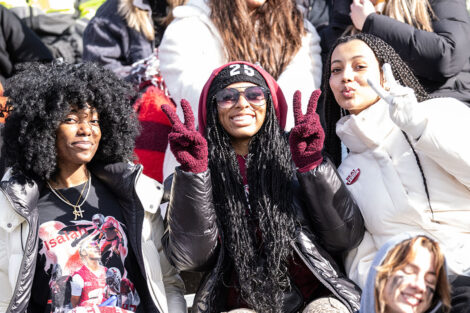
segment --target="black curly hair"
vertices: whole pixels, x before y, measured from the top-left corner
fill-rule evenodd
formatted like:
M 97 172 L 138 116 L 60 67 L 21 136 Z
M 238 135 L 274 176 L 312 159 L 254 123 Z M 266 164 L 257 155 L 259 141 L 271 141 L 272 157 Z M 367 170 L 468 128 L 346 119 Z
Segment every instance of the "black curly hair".
M 277 120 L 270 94 L 266 102 L 267 107 L 265 121 L 260 129 L 251 140 L 246 160 L 249 194 L 247 199 L 244 186 L 237 159 L 228 134 L 220 124 L 217 113 L 217 105 L 214 98 L 208 103 L 207 136 L 209 151 L 209 167 L 211 172 L 213 195 L 218 220 L 222 229 L 224 246 L 232 262 L 239 281 L 241 297 L 255 312 L 282 312 L 283 292 L 291 288 L 287 273 L 288 258 L 292 255 L 291 243 L 295 237 L 295 212 L 293 208 L 293 193 L 290 182 L 295 178 L 291 154 L 286 137 Z
M 5 94 L 8 96 L 8 104 L 12 109 L 6 120 L 2 135 L 4 142 L 2 153 L 6 166 L 11 167 L 15 173 L 22 174 L 32 179 L 47 180 L 57 173 L 56 131 L 59 125 L 70 111 L 72 105 L 80 109 L 89 105 L 98 111 L 102 136 L 96 154 L 91 162 L 98 161 L 105 164 L 133 160 L 134 141 L 139 132 L 138 120 L 133 110 L 132 104 L 136 96 L 135 92 L 129 84 L 119 78 L 111 71 L 90 63 L 76 64 L 68 64 L 61 62 L 54 62 L 50 64 L 30 63 L 23 66 L 18 74 L 9 80 Z
M 338 167 L 341 162 L 341 145 L 340 140 L 336 134 L 336 124 L 341 116 L 341 109 L 334 97 L 333 93 L 329 85 L 329 79 L 331 75 L 331 59 L 332 53 L 338 45 L 354 40 L 360 40 L 369 46 L 374 53 L 379 63 L 380 68 L 385 63 L 390 63 L 394 77 L 401 85 L 412 88 L 415 92 L 417 100 L 420 102 L 431 98 L 420 83 L 409 67 L 400 57 L 391 46 L 378 37 L 364 33 L 360 33 L 350 36 L 340 37 L 331 48 L 324 66 L 322 85 L 323 96 L 321 104 L 321 113 L 325 119 L 326 129 L 325 150 Z

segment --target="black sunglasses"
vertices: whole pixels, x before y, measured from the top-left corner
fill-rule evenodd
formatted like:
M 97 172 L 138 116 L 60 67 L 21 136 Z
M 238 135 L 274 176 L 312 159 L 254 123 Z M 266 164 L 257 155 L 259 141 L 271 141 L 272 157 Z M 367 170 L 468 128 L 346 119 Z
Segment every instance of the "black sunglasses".
M 220 108 L 230 108 L 235 105 L 238 101 L 241 93 L 247 101 L 251 104 L 256 106 L 260 106 L 264 105 L 265 101 L 265 97 L 266 89 L 260 86 L 250 86 L 243 89 L 230 88 L 226 88 L 221 90 L 216 93 L 215 97 L 217 104 Z

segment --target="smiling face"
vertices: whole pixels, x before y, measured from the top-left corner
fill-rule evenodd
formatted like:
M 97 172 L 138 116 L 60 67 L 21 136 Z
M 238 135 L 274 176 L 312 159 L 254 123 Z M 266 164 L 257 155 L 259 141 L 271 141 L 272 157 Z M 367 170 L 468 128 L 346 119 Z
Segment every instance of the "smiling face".
M 94 108 L 87 107 L 79 110 L 73 106 L 70 112 L 60 124 L 56 132 L 56 145 L 58 160 L 57 160 L 59 168 L 63 166 L 80 166 L 89 163 L 95 155 L 98 148 L 101 137 L 98 114 Z
M 424 312 L 430 307 L 436 287 L 437 279 L 435 264 L 435 255 L 425 247 L 416 244 L 415 249 L 415 257 L 401 269 L 394 272 L 391 277 L 387 280 L 384 290 L 385 310 L 386 313 L 419 313 Z
M 217 108 L 218 112 L 218 118 L 220 123 L 230 136 L 234 146 L 241 142 L 249 141 L 260 129 L 263 125 L 266 114 L 266 99 L 259 105 L 254 105 L 249 103 L 243 94 L 241 94 L 236 104 L 229 108 Z M 246 88 L 252 86 L 256 86 L 255 84 L 248 82 L 238 82 L 229 85 L 225 88 L 233 88 L 242 91 Z
M 345 43 L 339 44 L 334 50 L 331 56 L 331 74 L 329 80 L 330 87 L 338 104 L 343 108 L 353 114 L 357 114 L 379 100 L 378 96 L 375 92 L 369 85 L 366 79 L 369 78 L 377 82 L 382 82 L 382 78 L 379 63 L 372 50 L 361 40 L 356 39 Z

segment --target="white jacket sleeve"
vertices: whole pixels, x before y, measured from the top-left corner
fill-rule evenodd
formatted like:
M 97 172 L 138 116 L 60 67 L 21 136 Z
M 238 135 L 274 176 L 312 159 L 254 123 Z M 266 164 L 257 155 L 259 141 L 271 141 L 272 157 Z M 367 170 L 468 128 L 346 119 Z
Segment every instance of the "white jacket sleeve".
M 426 125 L 420 138 L 415 142 L 415 146 L 418 151 L 427 155 L 470 190 L 470 147 L 468 144 L 468 136 L 470 133 L 470 108 L 461 102 L 453 98 L 436 98 L 419 103 L 417 110 L 421 111 L 420 113 L 426 116 Z
M 304 26 L 306 30 L 306 34 L 302 39 L 302 46 L 290 63 L 279 77 L 277 81 L 283 92 L 288 105 L 288 109 L 286 126 L 286 130 L 290 130 L 294 125 L 294 119 L 292 111 L 293 105 L 293 96 L 296 90 L 300 90 L 302 94 L 302 107 L 304 114 L 311 94 L 315 89 L 320 89 L 322 74 L 322 68 L 321 53 L 320 38 L 314 26 L 308 21 L 304 19 Z
M 150 294 L 159 306 L 160 313 L 186 313 L 187 311 L 184 295 L 185 290 L 183 282 L 178 272 L 169 262 L 165 255 L 161 241 L 163 235 L 164 229 L 163 219 L 159 207 L 160 201 L 163 194 L 163 186 L 159 183 L 143 174 L 142 173 L 137 181 L 136 188 L 137 195 L 143 206 L 145 211 L 145 215 L 142 227 L 142 249 L 146 274 L 147 283 L 149 287 Z
M 160 69 L 171 96 L 175 101 L 177 105 L 177 113 L 180 118 L 184 117 L 179 103 L 181 99 L 186 99 L 190 103 L 195 116 L 195 120 L 198 121 L 198 110 L 199 98 L 204 85 L 210 76 L 213 70 L 225 63 L 222 52 L 223 50 L 218 35 L 201 19 L 206 18 L 201 12 L 201 17 L 192 16 L 176 19 L 167 27 L 161 43 L 159 47 Z

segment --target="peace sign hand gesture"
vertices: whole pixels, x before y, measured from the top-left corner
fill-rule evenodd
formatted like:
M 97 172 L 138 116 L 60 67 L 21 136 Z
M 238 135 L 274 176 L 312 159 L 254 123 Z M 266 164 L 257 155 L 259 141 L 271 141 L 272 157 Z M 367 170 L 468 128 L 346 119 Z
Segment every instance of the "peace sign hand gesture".
M 425 127 L 425 119 L 416 109 L 418 102 L 416 98 L 414 90 L 408 87 L 401 86 L 394 78 L 390 64 L 386 63 L 382 66 L 385 82 L 384 84 L 389 86 L 389 91 L 385 90 L 378 82 L 373 81 L 368 78 L 367 81 L 371 87 L 379 96 L 389 104 L 390 116 L 393 122 L 401 129 L 416 139 L 420 137 Z
M 181 102 L 184 118 L 184 123 L 182 123 L 174 110 L 168 104 L 162 105 L 162 109 L 169 119 L 172 125 L 172 129 L 168 136 L 170 148 L 178 162 L 181 164 L 181 170 L 188 172 L 199 173 L 206 171 L 208 164 L 208 151 L 206 139 L 195 129 L 194 116 L 189 102 L 183 99 Z
M 323 158 L 321 152 L 323 146 L 325 135 L 318 115 L 316 112 L 317 103 L 321 93 L 321 90 L 315 90 L 312 94 L 309 101 L 306 115 L 302 114 L 301 95 L 300 91 L 295 92 L 293 100 L 293 108 L 295 123 L 295 125 L 290 134 L 289 141 L 292 157 L 300 172 L 306 172 L 314 168 L 322 162 Z

